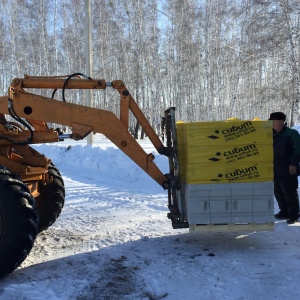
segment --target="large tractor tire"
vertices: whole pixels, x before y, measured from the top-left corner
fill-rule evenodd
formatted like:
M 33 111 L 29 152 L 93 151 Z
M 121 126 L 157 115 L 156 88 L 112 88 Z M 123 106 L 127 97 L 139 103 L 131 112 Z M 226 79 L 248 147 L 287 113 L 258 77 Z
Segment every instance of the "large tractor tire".
M 30 193 L 27 186 L 21 181 L 17 179 L 14 175 L 0 165 L 0 278 L 4 277 L 16 269 L 25 259 L 31 250 L 33 246 L 38 230 L 38 215 L 34 199 Z
M 48 168 L 48 174 L 53 178 L 52 182 L 45 185 L 39 182 L 39 190 L 40 194 L 36 199 L 39 216 L 39 221 L 38 232 L 41 232 L 45 230 L 49 227 L 56 221 L 60 214 L 64 205 L 65 197 L 65 192 L 64 183 L 61 175 L 57 168 L 52 164 Z

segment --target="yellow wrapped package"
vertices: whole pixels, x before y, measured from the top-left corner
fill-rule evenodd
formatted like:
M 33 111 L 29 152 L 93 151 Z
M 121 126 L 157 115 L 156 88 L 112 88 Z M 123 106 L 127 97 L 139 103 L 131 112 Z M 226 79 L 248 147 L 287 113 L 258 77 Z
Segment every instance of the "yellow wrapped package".
M 187 143 L 199 146 L 204 145 L 209 145 L 214 146 L 218 145 L 231 144 L 233 145 L 237 143 L 242 144 L 247 143 L 250 141 L 254 141 L 257 143 L 265 143 L 272 140 L 272 121 L 239 121 L 236 120 L 232 121 L 202 122 L 184 123 L 184 131 L 185 139 Z
M 191 163 L 191 164 L 199 162 L 206 162 L 210 167 L 216 164 L 229 163 L 236 163 L 248 161 L 252 161 L 256 162 L 260 161 L 265 162 L 273 162 L 273 151 L 269 144 L 257 144 L 254 140 L 254 142 L 249 141 L 248 143 L 243 144 L 239 144 L 231 145 L 224 144 L 213 146 L 209 145 L 195 146 L 193 144 L 189 144 L 186 146 L 187 164 Z
M 177 134 L 180 172 L 181 180 L 187 184 L 212 183 L 218 181 L 219 183 L 240 182 L 256 182 L 273 180 L 273 151 L 272 122 L 268 121 L 244 121 L 232 119 L 230 121 L 179 123 L 177 125 Z
M 188 184 L 211 183 L 227 183 L 250 182 L 254 182 L 273 181 L 273 167 L 272 163 L 264 162 L 242 162 L 244 163 L 232 164 L 224 164 L 214 165 L 210 164 L 202 163 L 194 163 L 196 164 L 189 163 L 186 169 L 185 182 Z

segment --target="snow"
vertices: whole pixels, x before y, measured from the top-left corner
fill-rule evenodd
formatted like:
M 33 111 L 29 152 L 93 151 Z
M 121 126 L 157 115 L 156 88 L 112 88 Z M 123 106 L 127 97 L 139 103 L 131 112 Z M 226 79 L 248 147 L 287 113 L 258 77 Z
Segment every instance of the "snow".
M 55 224 L 38 236 L 30 254 L 19 268 L 0 282 L 0 299 L 52 300 L 61 299 L 169 299 L 207 300 L 222 299 L 299 299 L 300 257 L 300 223 L 289 225 L 284 221 L 276 221 L 274 231 L 262 232 L 240 232 L 202 233 L 192 234 L 186 229 L 173 229 L 167 217 L 167 193 L 152 179 L 103 136 L 96 134 L 93 146 L 86 145 L 86 141 L 78 142 L 67 140 L 65 142 L 34 146 L 38 151 L 51 158 L 62 174 L 66 188 L 66 202 L 62 213 Z M 168 172 L 168 163 L 166 158 L 157 154 L 149 141 L 139 141 L 147 153 L 153 152 L 156 157 L 155 162 L 164 173 Z

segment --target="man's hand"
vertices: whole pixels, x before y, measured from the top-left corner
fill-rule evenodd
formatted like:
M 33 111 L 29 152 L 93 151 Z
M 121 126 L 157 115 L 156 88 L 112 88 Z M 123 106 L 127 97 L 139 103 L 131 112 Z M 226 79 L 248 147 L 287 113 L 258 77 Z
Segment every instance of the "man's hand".
M 289 168 L 289 172 L 291 175 L 295 175 L 297 171 L 297 168 L 294 166 L 290 165 Z

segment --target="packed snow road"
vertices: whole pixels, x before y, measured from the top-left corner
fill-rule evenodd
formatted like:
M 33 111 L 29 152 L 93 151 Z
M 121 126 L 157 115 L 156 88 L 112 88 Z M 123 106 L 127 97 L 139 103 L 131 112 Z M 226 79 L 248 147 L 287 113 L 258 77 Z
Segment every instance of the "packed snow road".
M 269 299 L 298 298 L 298 284 L 300 276 L 300 223 L 288 226 L 285 222 L 275 222 L 275 232 L 226 233 L 203 233 L 196 235 L 189 234 L 187 229 L 177 230 L 172 229 L 171 223 L 167 218 L 167 193 L 117 149 L 104 139 L 100 139 L 93 146 L 82 144 L 72 144 L 70 148 L 67 143 L 37 146 L 38 150 L 51 158 L 61 172 L 65 182 L 66 192 L 65 206 L 57 222 L 47 230 L 39 234 L 32 250 L 28 257 L 16 271 L 0 282 L 0 299 L 131 299 L 187 299 L 192 300 L 205 299 Z M 163 172 L 167 172 L 167 162 L 165 158 L 156 155 L 156 162 Z M 146 140 L 142 145 L 148 152 L 153 150 Z

